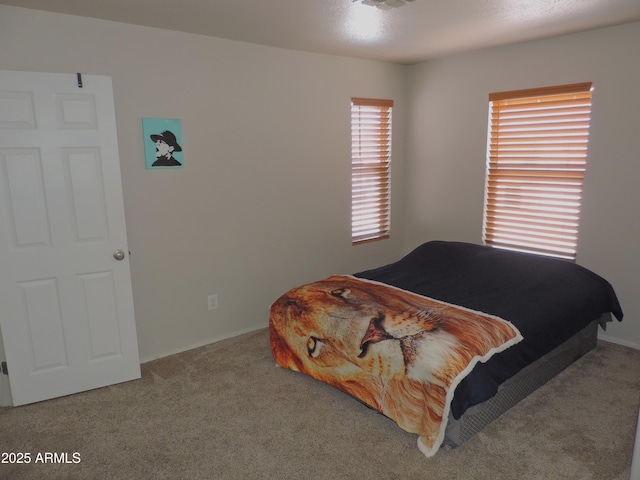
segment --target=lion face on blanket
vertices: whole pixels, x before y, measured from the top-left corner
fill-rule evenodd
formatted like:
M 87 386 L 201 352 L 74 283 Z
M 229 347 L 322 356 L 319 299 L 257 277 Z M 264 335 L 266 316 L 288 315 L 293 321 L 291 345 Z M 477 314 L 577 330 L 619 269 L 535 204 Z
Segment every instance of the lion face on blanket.
M 270 340 L 274 358 L 279 365 L 311 376 L 354 396 L 396 421 L 401 428 L 420 435 L 419 446 L 429 456 L 435 443 L 442 440 L 441 420 L 448 412 L 447 393 L 460 373 L 471 368 L 480 357 L 484 357 L 520 335 L 517 330 L 504 320 L 433 300 L 382 284 L 364 281 L 348 276 L 336 276 L 291 290 L 272 304 L 270 318 Z

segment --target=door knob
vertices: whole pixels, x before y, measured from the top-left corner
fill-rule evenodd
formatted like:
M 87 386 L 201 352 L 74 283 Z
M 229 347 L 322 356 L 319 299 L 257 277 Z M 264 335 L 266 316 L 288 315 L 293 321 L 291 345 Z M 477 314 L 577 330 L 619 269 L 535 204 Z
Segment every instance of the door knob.
M 124 259 L 125 257 L 125 253 L 123 250 L 119 249 L 114 251 L 113 256 L 116 260 L 120 261 Z

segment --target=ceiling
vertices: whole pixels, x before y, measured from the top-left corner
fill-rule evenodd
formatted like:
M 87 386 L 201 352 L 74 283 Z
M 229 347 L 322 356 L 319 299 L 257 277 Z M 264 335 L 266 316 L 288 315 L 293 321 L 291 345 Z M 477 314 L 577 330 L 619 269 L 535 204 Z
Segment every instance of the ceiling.
M 0 0 L 0 4 L 4 4 L 212 36 L 289 49 L 409 64 L 463 51 L 518 42 L 640 20 L 640 0 L 417 0 L 396 8 L 382 9 L 349 0 L 65 0 Z

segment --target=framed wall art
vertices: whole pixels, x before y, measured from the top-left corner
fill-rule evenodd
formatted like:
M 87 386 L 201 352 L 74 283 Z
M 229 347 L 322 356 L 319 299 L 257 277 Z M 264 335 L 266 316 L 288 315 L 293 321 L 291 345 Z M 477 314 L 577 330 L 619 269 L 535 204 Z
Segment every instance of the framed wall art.
M 143 134 L 146 168 L 151 169 L 183 168 L 184 164 L 182 141 L 181 119 L 143 118 Z

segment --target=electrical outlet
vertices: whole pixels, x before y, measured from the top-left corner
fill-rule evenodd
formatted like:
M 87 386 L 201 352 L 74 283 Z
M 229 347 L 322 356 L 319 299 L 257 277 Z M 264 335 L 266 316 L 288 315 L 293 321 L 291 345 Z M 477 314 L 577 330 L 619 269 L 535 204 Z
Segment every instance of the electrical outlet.
M 217 294 L 213 294 L 208 296 L 208 309 L 210 310 L 214 310 L 218 309 L 218 296 Z

